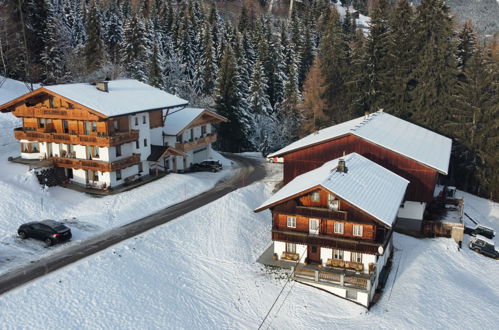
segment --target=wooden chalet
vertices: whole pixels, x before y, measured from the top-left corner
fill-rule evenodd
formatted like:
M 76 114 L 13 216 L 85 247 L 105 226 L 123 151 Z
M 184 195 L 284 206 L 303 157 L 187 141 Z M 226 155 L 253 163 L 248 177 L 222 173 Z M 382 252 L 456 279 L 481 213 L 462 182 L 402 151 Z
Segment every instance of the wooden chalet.
M 254 212 L 259 212 L 270 208 L 272 215 L 272 237 L 275 260 L 293 263 L 294 271 L 294 279 L 323 289 L 366 306 L 370 305 L 382 273 L 386 271 L 385 266 L 392 250 L 392 230 L 397 218 L 397 213 L 409 183 L 407 180 L 355 152 L 338 159 L 327 162 L 318 168 L 298 176 L 281 189 Z
M 447 175 L 452 141 L 443 136 L 383 112 L 378 112 L 354 119 L 319 131 L 303 138 L 268 156 L 271 157 L 284 157 L 284 183 L 288 183 L 297 176 L 319 167 L 326 162 L 337 158 L 346 153 L 356 152 L 410 181 L 400 212 L 400 218 L 421 220 L 427 203 L 432 201 L 438 175 Z
M 11 112 L 22 120 L 22 127 L 16 128 L 14 132 L 15 136 L 20 142 L 21 161 L 35 163 L 41 160 L 58 169 L 63 169 L 65 178 L 72 182 L 90 187 L 106 189 L 138 179 L 142 175 L 149 175 L 149 163 L 147 159 L 151 152 L 151 144 L 162 142 L 164 119 L 163 111 L 170 109 L 177 109 L 186 105 L 187 101 L 135 80 L 115 80 L 91 84 L 86 83 L 45 86 L 23 95 L 0 106 L 0 112 Z

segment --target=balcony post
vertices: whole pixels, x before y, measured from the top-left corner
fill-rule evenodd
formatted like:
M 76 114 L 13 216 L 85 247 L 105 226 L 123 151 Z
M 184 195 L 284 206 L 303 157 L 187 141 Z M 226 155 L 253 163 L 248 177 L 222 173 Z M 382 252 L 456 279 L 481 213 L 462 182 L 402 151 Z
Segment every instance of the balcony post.
M 366 287 L 367 291 L 369 291 L 370 293 L 371 287 L 371 278 L 370 278 L 368 279 L 367 279 L 366 283 Z
M 314 277 L 315 282 L 319 282 L 319 271 L 315 270 Z
M 344 286 L 344 277 L 345 275 L 344 274 L 340 274 L 340 285 L 343 286 Z

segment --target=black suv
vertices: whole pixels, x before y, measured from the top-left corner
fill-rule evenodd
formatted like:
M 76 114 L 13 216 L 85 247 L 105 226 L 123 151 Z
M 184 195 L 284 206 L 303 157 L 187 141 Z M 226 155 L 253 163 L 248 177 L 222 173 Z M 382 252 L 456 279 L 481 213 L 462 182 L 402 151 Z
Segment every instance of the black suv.
M 499 259 L 499 252 L 495 249 L 495 245 L 493 241 L 492 241 L 482 236 L 478 235 L 476 236 L 471 239 L 469 244 L 469 248 L 474 251 L 495 259 Z
M 21 239 L 32 238 L 44 241 L 48 247 L 56 243 L 68 240 L 72 238 L 71 230 L 67 227 L 61 223 L 53 220 L 44 220 L 39 222 L 32 222 L 21 225 L 18 230 L 18 234 Z
M 465 227 L 465 233 L 473 236 L 480 235 L 486 237 L 490 239 L 494 238 L 495 234 L 495 232 L 492 228 L 481 225 L 478 225 L 474 228 Z
M 223 167 L 221 163 L 218 161 L 202 161 L 204 162 L 193 164 L 191 167 L 191 171 L 205 171 L 216 172 L 220 171 Z

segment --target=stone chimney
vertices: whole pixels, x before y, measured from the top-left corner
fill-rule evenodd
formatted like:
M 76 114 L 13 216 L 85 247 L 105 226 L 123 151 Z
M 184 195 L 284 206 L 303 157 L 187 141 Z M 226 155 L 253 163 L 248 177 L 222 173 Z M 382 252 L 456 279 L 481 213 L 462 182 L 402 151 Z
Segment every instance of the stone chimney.
M 105 92 L 109 92 L 108 83 L 108 81 L 100 81 L 102 82 L 97 82 L 96 84 L 96 88 L 100 91 Z

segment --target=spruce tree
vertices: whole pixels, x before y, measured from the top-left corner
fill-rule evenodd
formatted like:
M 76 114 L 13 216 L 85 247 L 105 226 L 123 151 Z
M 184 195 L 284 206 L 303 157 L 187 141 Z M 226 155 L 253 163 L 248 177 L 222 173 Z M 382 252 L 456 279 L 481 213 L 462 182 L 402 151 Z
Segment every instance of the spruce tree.
M 102 34 L 100 16 L 99 10 L 94 0 L 90 4 L 87 15 L 86 30 L 87 36 L 87 40 L 85 45 L 84 54 L 85 59 L 87 67 L 87 71 L 91 73 L 99 69 L 104 65 L 106 56 L 103 42 L 102 38 Z
M 148 75 L 147 64 L 150 51 L 148 47 L 149 40 L 148 40 L 143 19 L 135 14 L 132 18 L 125 23 L 124 32 L 125 37 L 121 47 L 121 63 L 125 71 L 129 77 L 145 82 L 148 81 Z

